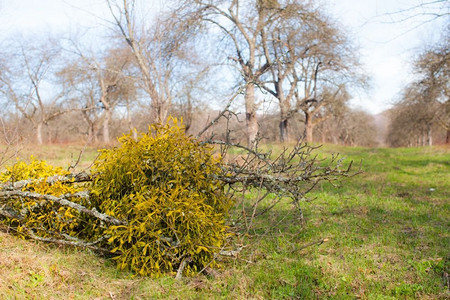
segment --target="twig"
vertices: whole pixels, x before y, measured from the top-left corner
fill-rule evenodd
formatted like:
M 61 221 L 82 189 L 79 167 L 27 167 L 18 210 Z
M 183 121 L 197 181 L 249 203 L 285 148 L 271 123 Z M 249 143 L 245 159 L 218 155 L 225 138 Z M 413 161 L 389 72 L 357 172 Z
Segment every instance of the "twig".
M 235 250 L 221 250 L 219 253 L 219 255 L 230 257 L 236 258 L 239 254 L 242 251 L 243 247 L 240 247 Z
M 1 208 L 0 206 L 0 216 L 2 216 L 11 219 L 22 220 L 23 218 L 23 216 L 18 214 L 13 210 L 9 208 L 5 205 L 4 204 Z
M 185 257 L 180 264 L 175 278 L 176 280 L 180 280 L 182 278 L 182 274 L 186 266 L 186 264 L 193 260 L 190 258 L 192 257 Z
M 77 160 L 68 167 L 68 171 L 73 170 L 77 167 L 81 159 L 81 158 L 85 151 L 87 147 L 87 143 L 88 144 L 87 142 L 83 147 L 83 148 L 80 152 L 77 158 Z
M 198 138 L 206 132 L 207 130 L 218 122 L 218 120 L 224 116 L 226 112 L 228 112 L 231 105 L 234 99 L 244 90 L 245 86 L 243 86 L 234 94 L 232 98 L 230 98 L 225 108 L 219 113 L 217 117 L 213 120 L 195 136 Z
M 329 241 L 328 237 L 320 240 L 308 243 L 298 248 L 293 249 L 291 252 L 292 253 L 293 253 L 297 252 L 314 245 L 320 245 L 324 243 Z
M 204 144 L 214 144 L 218 145 L 229 146 L 238 148 L 242 149 L 246 151 L 250 154 L 252 154 L 256 157 L 262 160 L 266 159 L 267 154 L 260 153 L 248 147 L 244 146 L 240 144 L 233 143 L 219 140 L 208 140 L 204 142 L 201 143 Z
M 111 252 L 110 250 L 103 248 L 94 246 L 109 237 L 105 236 L 104 236 L 97 240 L 93 242 L 85 242 L 80 240 L 74 241 L 62 240 L 51 238 L 46 238 L 38 236 L 30 229 L 23 227 L 25 230 L 29 238 L 39 241 L 44 242 L 65 245 L 77 247 L 89 248 L 93 250 L 101 252 L 110 254 Z

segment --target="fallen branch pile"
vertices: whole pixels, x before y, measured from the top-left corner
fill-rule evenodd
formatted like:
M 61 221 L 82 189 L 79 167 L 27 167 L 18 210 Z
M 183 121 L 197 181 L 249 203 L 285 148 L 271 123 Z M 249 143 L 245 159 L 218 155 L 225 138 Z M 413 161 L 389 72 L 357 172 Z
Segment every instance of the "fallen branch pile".
M 295 207 L 301 212 L 299 204 L 320 181 L 334 182 L 342 177 L 354 175 L 360 172 L 351 173 L 351 162 L 346 168 L 342 167 L 342 158 L 334 156 L 328 161 L 318 159 L 313 153 L 316 148 L 300 143 L 291 149 L 285 149 L 276 155 L 269 151 L 261 151 L 256 146 L 253 150 L 237 144 L 216 140 L 200 143 L 184 136 L 184 132 L 176 128 L 165 127 L 155 129 L 170 133 L 163 135 L 167 140 L 162 143 L 160 138 L 143 137 L 140 141 L 125 137 L 121 148 L 104 151 L 93 175 L 85 172 L 72 174 L 56 170 L 42 162 L 33 161 L 30 165 L 23 165 L 0 175 L 4 182 L 0 184 L 0 221 L 22 236 L 44 242 L 88 248 L 116 257 L 119 268 L 129 268 L 139 274 L 160 274 L 160 270 L 173 271 L 175 267 L 178 278 L 186 267 L 190 274 L 211 265 L 219 253 L 235 253 L 224 248 L 225 228 L 224 219 L 232 205 L 243 208 L 234 225 L 239 227 L 244 224 L 247 231 L 251 228 L 254 218 L 268 212 L 285 198 L 290 198 Z M 37 168 L 46 176 L 15 180 L 19 174 L 35 174 Z M 210 151 L 211 147 L 204 144 L 219 146 L 222 160 L 216 160 Z M 163 151 L 169 147 L 178 152 L 168 158 Z M 211 205 L 216 207 L 210 218 Z M 209 239 L 203 239 L 206 233 L 211 234 Z M 245 197 L 246 193 L 252 193 L 252 197 Z

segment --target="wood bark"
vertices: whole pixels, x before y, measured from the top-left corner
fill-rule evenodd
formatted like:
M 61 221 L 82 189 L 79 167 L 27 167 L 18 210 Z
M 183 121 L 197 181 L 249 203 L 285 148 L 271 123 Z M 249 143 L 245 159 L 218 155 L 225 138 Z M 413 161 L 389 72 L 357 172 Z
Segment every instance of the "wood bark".
M 102 126 L 103 137 L 103 141 L 105 144 L 109 144 L 110 142 L 110 131 L 109 129 L 111 116 L 111 112 L 109 108 L 105 108 L 104 112 L 104 116 Z
M 52 202 L 57 203 L 63 206 L 67 206 L 75 209 L 81 213 L 83 213 L 101 220 L 107 223 L 115 225 L 123 225 L 128 223 L 125 221 L 119 220 L 111 216 L 99 212 L 95 209 L 89 209 L 77 203 L 68 200 L 72 197 L 81 197 L 88 198 L 89 194 L 85 192 L 81 192 L 74 194 L 67 194 L 57 197 L 57 196 L 41 194 L 32 192 L 12 190 L 10 191 L 0 191 L 0 199 L 4 200 L 8 200 L 14 198 L 30 198 L 38 200 L 46 200 Z
M 305 135 L 306 141 L 310 143 L 313 142 L 313 126 L 312 117 L 311 113 L 306 110 L 305 112 L 304 110 L 305 118 Z
M 43 144 L 43 140 L 42 131 L 43 124 L 44 123 L 40 122 L 36 125 L 36 141 L 38 145 L 42 145 Z
M 259 128 L 258 127 L 257 117 L 256 113 L 255 94 L 255 86 L 252 84 L 248 84 L 245 91 L 245 103 L 246 115 L 247 137 L 247 145 L 251 148 L 253 147 L 256 141 Z

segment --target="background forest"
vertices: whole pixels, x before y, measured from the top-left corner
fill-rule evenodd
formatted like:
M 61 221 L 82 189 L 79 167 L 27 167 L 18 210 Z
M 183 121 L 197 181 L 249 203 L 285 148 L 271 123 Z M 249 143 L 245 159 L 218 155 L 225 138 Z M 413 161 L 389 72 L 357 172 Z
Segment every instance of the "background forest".
M 233 131 L 233 139 L 250 144 L 258 137 L 264 141 L 295 141 L 302 137 L 309 142 L 370 146 L 410 146 L 450 143 L 449 65 L 450 31 L 446 21 L 438 42 L 422 47 L 413 58 L 410 79 L 393 107 L 379 115 L 372 115 L 348 104 L 354 95 L 370 90 L 370 79 L 360 62 L 357 44 L 342 24 L 328 13 L 325 4 L 315 1 L 173 1 L 145 16 L 140 1 L 111 1 L 104 2 L 107 19 L 99 21 L 101 30 L 80 30 L 76 33 L 12 36 L 2 41 L 0 64 L 0 90 L 2 138 L 5 143 L 66 143 L 111 144 L 115 138 L 131 131 L 145 131 L 150 123 L 164 123 L 169 115 L 183 118 L 187 133 L 195 135 L 224 109 L 234 114 L 226 126 L 212 126 L 208 133 L 223 137 Z M 449 5 L 448 0 L 421 3 L 424 13 L 447 21 Z

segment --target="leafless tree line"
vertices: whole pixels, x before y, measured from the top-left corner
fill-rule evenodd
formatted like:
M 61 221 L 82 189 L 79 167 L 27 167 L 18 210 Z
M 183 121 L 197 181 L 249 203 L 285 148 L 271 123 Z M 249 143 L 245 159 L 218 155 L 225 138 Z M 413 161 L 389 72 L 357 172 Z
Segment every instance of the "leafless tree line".
M 434 45 L 430 45 L 423 50 L 417 56 L 414 61 L 414 71 L 415 77 L 413 81 L 405 87 L 400 100 L 390 113 L 391 123 L 389 129 L 388 142 L 394 146 L 432 146 L 434 140 L 443 143 L 450 143 L 450 34 L 450 30 L 448 27 L 439 42 Z
M 311 2 L 296 0 L 255 0 L 251 1 L 195 0 L 173 1 L 168 8 L 151 20 L 139 18 L 139 2 L 131 0 L 104 0 L 111 19 L 108 37 L 95 45 L 91 45 L 78 38 L 13 38 L 3 45 L 0 62 L 0 100 L 3 106 L 3 119 L 9 128 L 20 128 L 22 132 L 32 132 L 37 143 L 83 139 L 94 142 L 110 143 L 113 137 L 125 132 L 145 130 L 149 123 L 164 123 L 169 114 L 183 117 L 188 131 L 194 133 L 210 121 L 234 93 L 239 93 L 232 105 L 238 117 L 233 125 L 250 147 L 260 136 L 283 142 L 305 136 L 306 141 L 342 142 L 347 144 L 372 143 L 357 136 L 366 129 L 374 131 L 369 115 L 350 110 L 347 106 L 351 91 L 366 86 L 366 78 L 360 67 L 356 50 L 340 25 L 324 12 L 320 6 Z M 276 103 L 275 110 L 265 113 L 260 109 L 264 100 Z M 216 134 L 226 134 L 223 128 L 214 128 Z

